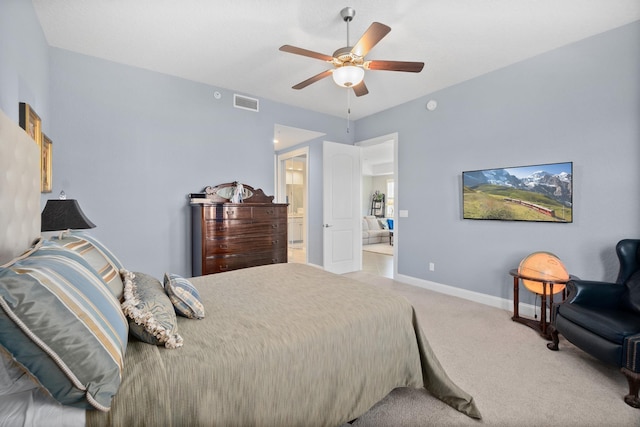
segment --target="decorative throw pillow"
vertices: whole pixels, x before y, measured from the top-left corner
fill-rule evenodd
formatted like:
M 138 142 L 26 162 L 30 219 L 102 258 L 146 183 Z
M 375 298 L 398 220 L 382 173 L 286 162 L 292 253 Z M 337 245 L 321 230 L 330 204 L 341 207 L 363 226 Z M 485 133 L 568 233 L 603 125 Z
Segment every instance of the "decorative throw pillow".
M 205 311 L 198 292 L 196 288 L 186 279 L 176 274 L 165 273 L 164 278 L 164 284 L 165 290 L 177 313 L 185 317 L 195 319 L 201 319 L 205 317 Z
M 366 216 L 365 219 L 367 221 L 369 229 L 372 230 L 377 230 L 381 229 L 377 218 L 373 216 Z
M 177 332 L 177 320 L 173 305 L 166 294 L 162 285 L 157 279 L 143 273 L 133 273 L 123 269 L 124 287 L 124 301 L 122 305 L 123 311 L 130 320 L 129 325 L 131 334 L 141 341 L 156 345 L 162 345 L 171 349 L 180 347 L 184 344 L 182 338 Z
M 45 240 L 40 248 L 5 268 L 0 269 L 0 351 L 6 352 L 61 404 L 82 408 L 109 411 L 112 399 L 120 385 L 128 334 L 128 324 L 117 301 L 105 286 L 99 275 L 80 255 Z
M 124 268 L 122 264 L 109 249 L 96 239 L 81 231 L 71 231 L 62 233 L 62 238 L 57 236 L 52 237 L 51 241 L 60 245 L 81 255 L 100 275 L 112 293 L 118 300 L 122 299 L 124 286 L 119 271 Z

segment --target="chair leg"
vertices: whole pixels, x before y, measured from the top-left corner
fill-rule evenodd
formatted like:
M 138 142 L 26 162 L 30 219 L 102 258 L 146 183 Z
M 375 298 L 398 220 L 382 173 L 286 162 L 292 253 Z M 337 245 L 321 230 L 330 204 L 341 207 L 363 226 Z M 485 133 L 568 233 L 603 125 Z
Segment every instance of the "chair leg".
M 621 370 L 626 377 L 628 381 L 629 387 L 629 393 L 624 398 L 625 403 L 635 408 L 640 408 L 640 399 L 638 394 L 640 389 L 640 374 L 623 367 Z
M 547 344 L 547 348 L 554 351 L 558 351 L 559 349 L 558 344 L 559 346 L 559 335 L 557 330 L 552 324 L 549 326 L 550 330 L 550 334 L 552 341 L 552 342 Z

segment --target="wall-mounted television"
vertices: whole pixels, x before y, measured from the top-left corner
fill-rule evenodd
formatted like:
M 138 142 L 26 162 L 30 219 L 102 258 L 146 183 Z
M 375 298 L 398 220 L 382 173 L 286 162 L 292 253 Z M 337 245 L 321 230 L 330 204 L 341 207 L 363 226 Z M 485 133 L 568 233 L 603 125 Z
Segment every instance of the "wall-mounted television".
M 565 162 L 469 171 L 462 172 L 463 190 L 463 219 L 486 220 L 523 221 L 569 223 L 573 222 L 573 162 Z

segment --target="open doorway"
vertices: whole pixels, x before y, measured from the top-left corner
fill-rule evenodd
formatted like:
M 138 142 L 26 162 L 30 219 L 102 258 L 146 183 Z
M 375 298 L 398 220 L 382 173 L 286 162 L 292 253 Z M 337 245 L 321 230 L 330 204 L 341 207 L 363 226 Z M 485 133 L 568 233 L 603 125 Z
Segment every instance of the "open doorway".
M 309 146 L 285 152 L 284 151 L 325 135 L 321 132 L 305 129 L 292 127 L 275 123 L 274 128 L 275 178 L 276 200 L 280 203 L 288 203 L 288 262 L 308 263 L 309 235 L 308 223 L 309 177 L 308 173 L 309 157 Z
M 363 228 L 362 249 L 363 271 L 385 277 L 393 278 L 397 271 L 396 253 L 397 241 L 397 223 L 396 219 L 397 193 L 397 168 L 396 164 L 397 150 L 397 134 L 382 137 L 360 142 L 356 144 L 362 146 L 362 202 Z
M 308 263 L 308 151 L 308 146 L 300 149 L 278 155 L 277 160 L 277 172 L 278 180 L 277 187 L 278 201 L 282 203 L 288 203 L 288 213 L 287 217 L 288 225 L 287 234 L 288 262 L 295 263 Z

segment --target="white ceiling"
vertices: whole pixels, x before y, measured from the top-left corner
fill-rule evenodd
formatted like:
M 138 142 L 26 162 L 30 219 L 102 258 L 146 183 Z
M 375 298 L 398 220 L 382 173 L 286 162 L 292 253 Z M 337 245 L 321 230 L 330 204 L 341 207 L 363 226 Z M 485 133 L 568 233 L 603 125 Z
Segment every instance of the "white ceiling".
M 387 140 L 370 145 L 362 146 L 362 169 L 364 175 L 387 175 L 389 170 L 393 171 L 394 153 L 394 146 L 392 140 Z M 279 151 L 297 144 L 324 136 L 326 134 L 318 132 L 275 124 L 274 127 L 274 151 Z
M 394 144 L 392 140 L 390 140 L 371 145 L 362 147 L 362 167 L 363 175 L 387 175 L 394 172 Z
M 274 126 L 274 151 L 279 151 L 310 140 L 318 138 L 325 135 L 325 133 L 276 124 Z
M 427 65 L 420 74 L 383 71 L 368 71 L 364 79 L 371 93 L 362 97 L 350 96 L 351 119 L 355 120 L 547 51 L 640 19 L 640 0 L 284 0 L 32 0 L 47 41 L 52 46 L 168 74 L 230 90 L 340 117 L 346 116 L 348 90 L 336 86 L 329 77 L 299 91 L 290 87 L 330 67 L 326 62 L 279 51 L 280 45 L 289 44 L 329 55 L 346 44 L 346 26 L 338 12 L 348 5 L 356 10 L 355 20 L 350 24 L 350 40 L 353 45 L 374 20 L 389 25 L 393 30 L 367 55 L 367 59 L 422 61 Z

